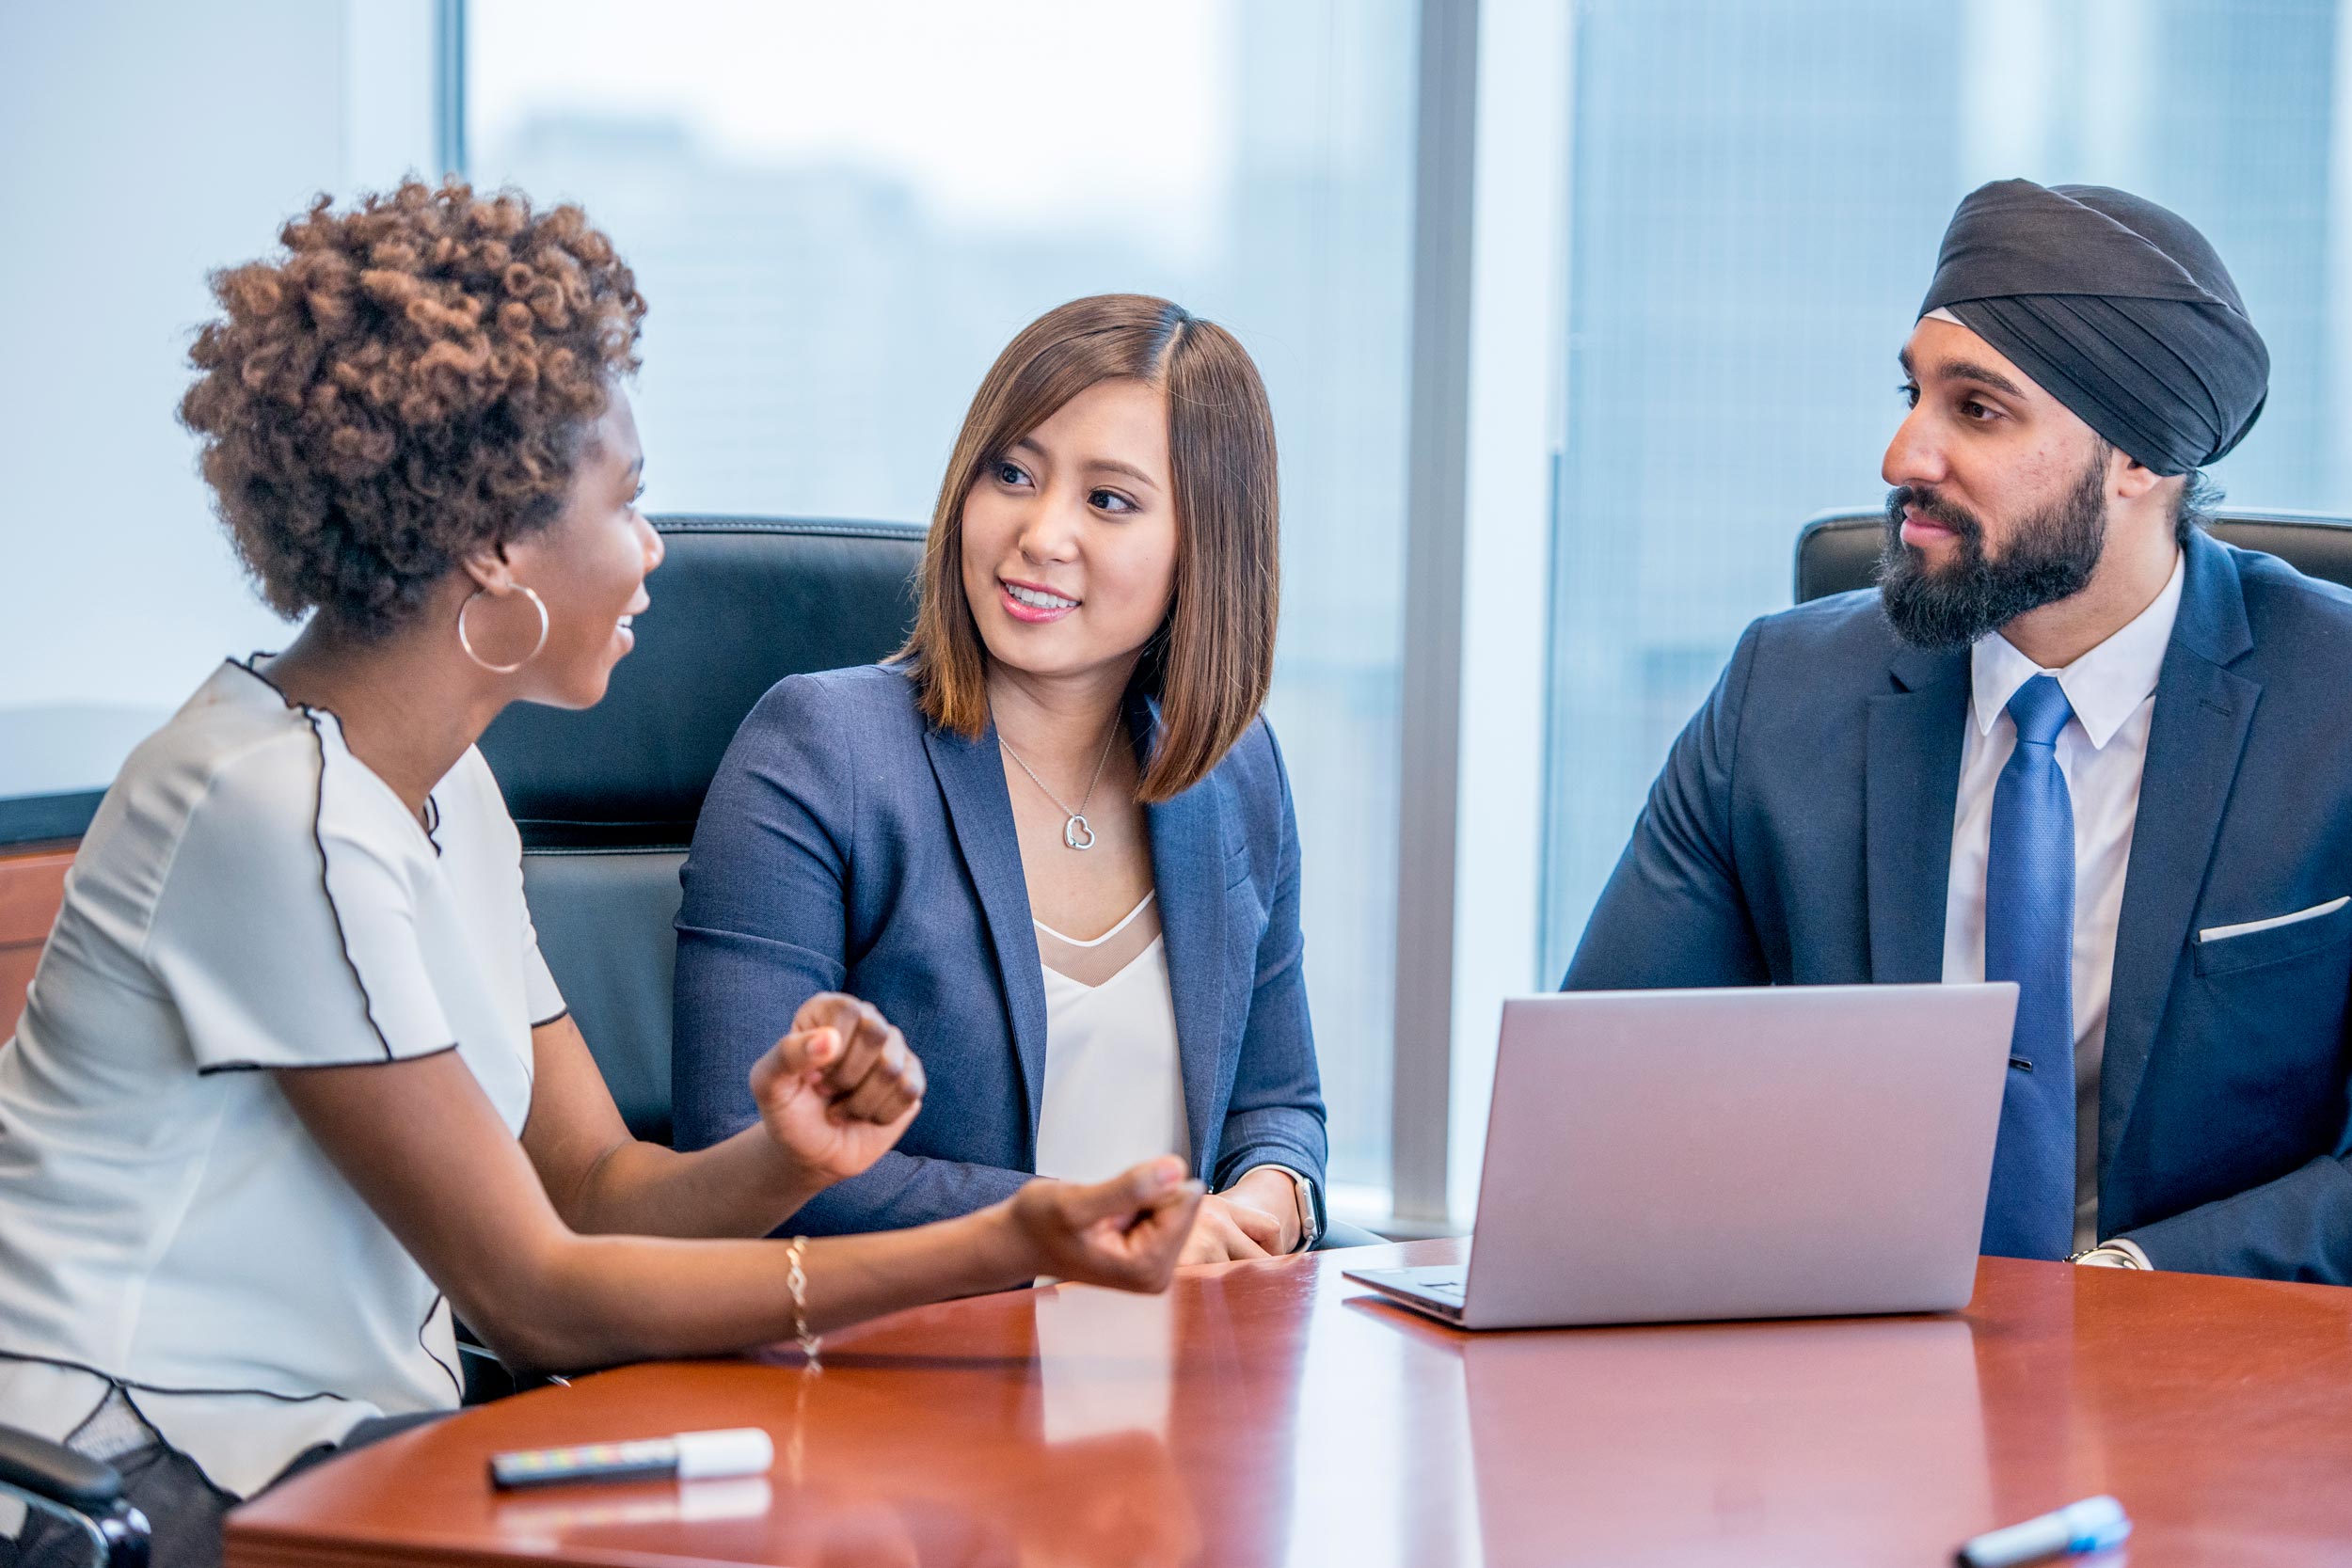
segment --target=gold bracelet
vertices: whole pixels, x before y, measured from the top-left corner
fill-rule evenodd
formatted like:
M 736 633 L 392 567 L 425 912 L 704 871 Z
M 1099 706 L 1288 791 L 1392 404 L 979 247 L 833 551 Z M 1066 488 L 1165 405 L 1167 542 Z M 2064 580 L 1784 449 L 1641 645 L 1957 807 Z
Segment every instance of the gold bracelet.
M 792 1307 L 794 1335 L 809 1369 L 820 1371 L 819 1356 L 821 1338 L 809 1330 L 806 1313 L 807 1278 L 802 1262 L 808 1237 L 795 1235 L 787 1245 L 787 1289 Z

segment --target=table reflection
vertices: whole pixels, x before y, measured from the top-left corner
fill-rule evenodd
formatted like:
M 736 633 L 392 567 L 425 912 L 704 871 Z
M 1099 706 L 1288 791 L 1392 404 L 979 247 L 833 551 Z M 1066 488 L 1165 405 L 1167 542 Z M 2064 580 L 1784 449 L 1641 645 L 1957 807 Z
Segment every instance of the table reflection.
M 558 1540 L 580 1531 L 620 1526 L 654 1526 L 763 1518 L 772 1506 L 772 1491 L 767 1477 L 758 1477 L 620 1485 L 578 1485 L 497 1501 L 492 1516 L 500 1531 L 516 1550 L 550 1550 Z
M 1912 1525 L 1928 1539 L 1957 1542 L 1979 1528 L 1991 1510 L 1985 1433 L 1971 1327 L 1958 1319 L 1891 1319 L 1606 1329 L 1446 1337 L 1459 1363 L 1481 1532 L 1487 1562 L 1754 1563 L 1768 1542 L 1772 1561 L 1849 1561 L 1852 1519 L 1898 1497 L 1911 1499 Z
M 1145 1295 L 1059 1284 L 1037 1293 L 1035 1319 L 1042 1398 L 1042 1437 L 1049 1446 L 1134 1430 L 1167 1436 L 1173 1396 L 1176 1322 L 1174 1298 L 1167 1294 Z
M 1202 1560 L 1202 1526 L 1169 1448 L 1179 1318 L 1173 1301 L 1060 1284 L 1032 1293 L 1034 1311 L 1005 1322 L 988 1341 L 934 1355 L 901 1339 L 845 1337 L 814 1371 L 785 1352 L 762 1365 L 710 1370 L 726 1383 L 729 1422 L 764 1426 L 776 1443 L 775 1468 L 723 1497 L 683 1485 L 588 1489 L 499 1507 L 499 1531 L 515 1544 L 545 1552 L 560 1542 L 596 1552 L 853 1568 L 950 1564 L 1059 1568 L 1109 1563 L 1174 1568 Z

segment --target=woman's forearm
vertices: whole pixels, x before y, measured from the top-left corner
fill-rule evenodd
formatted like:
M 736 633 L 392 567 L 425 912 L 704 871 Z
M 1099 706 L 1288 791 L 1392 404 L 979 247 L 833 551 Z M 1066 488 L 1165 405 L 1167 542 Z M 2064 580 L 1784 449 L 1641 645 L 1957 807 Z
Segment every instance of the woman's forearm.
M 721 1143 L 685 1154 L 649 1143 L 630 1141 L 609 1151 L 564 1208 L 567 1224 L 581 1234 L 686 1238 L 744 1238 L 764 1236 L 779 1227 L 829 1183 L 828 1178 L 795 1159 L 755 1122 Z
M 689 1192 L 656 1180 L 633 1188 L 628 1170 L 597 1172 L 602 1157 L 581 1158 L 569 1178 L 550 1185 L 516 1140 L 457 1053 L 447 1052 L 402 1062 L 280 1071 L 275 1081 L 327 1157 L 469 1324 L 511 1365 L 561 1370 L 656 1356 L 725 1354 L 790 1338 L 796 1326 L 787 1243 L 762 1240 L 696 1240 L 616 1234 L 584 1235 L 566 1217 L 577 1209 L 614 1209 L 654 1194 Z M 806 1248 L 805 1321 L 817 1331 L 936 1299 L 1017 1284 L 1045 1270 L 1046 1252 L 1074 1227 L 1060 1194 L 1031 1201 L 1026 1224 L 1004 1206 L 907 1232 L 813 1241 Z M 1079 1216 L 1091 1224 L 1177 1201 L 1165 1180 L 1084 1190 L 1104 1212 Z M 564 1167 L 558 1118 L 539 1129 L 548 1164 Z M 706 1164 L 643 1148 L 632 1155 L 698 1174 Z M 1134 1222 L 1118 1234 L 1144 1233 Z
M 724 1354 L 792 1338 L 803 1316 L 810 1332 L 822 1333 L 907 1307 L 1022 1284 L 1039 1273 L 1041 1262 L 1001 1207 L 909 1230 L 809 1241 L 803 1258 L 806 1286 L 796 1315 L 786 1243 L 772 1241 L 698 1241 L 616 1235 L 564 1237 L 541 1262 L 532 1295 L 540 1306 L 526 1316 L 501 1311 L 477 1327 L 509 1363 L 543 1370 L 573 1370 L 639 1359 Z

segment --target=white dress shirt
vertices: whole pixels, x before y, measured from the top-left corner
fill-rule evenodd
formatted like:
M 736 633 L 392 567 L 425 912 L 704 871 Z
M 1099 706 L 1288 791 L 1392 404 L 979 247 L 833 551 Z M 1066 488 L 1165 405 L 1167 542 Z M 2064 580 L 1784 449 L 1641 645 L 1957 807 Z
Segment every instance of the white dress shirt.
M 2015 726 L 2005 705 L 2037 673 L 2055 675 L 2074 710 L 2054 749 L 2073 803 L 2075 855 L 2072 988 L 2077 1115 L 2076 1249 L 2099 1241 L 2097 1210 L 2100 1079 L 2117 933 L 2158 677 L 2180 606 L 2185 565 L 2178 557 L 2167 585 L 2137 617 L 2062 670 L 2043 671 L 1995 631 L 1978 641 L 1972 650 L 1972 703 L 1966 725 L 1953 825 L 1942 974 L 1945 983 L 1981 982 L 1985 976 L 1986 877 L 1994 786 L 2015 746 Z

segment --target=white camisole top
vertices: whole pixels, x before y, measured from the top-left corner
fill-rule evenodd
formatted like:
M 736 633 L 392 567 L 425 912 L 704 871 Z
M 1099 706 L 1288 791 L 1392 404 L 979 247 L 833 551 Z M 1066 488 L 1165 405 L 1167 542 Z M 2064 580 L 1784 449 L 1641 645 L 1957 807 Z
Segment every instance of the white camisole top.
M 1081 1181 L 1103 1180 L 1144 1160 L 1173 1152 L 1189 1162 L 1191 1154 L 1168 960 L 1153 894 L 1148 893 L 1132 912 L 1101 937 L 1081 942 L 1035 922 L 1047 1006 L 1047 1048 L 1036 1160 L 1037 1174 Z

